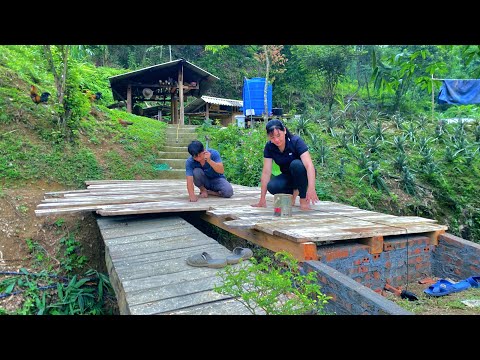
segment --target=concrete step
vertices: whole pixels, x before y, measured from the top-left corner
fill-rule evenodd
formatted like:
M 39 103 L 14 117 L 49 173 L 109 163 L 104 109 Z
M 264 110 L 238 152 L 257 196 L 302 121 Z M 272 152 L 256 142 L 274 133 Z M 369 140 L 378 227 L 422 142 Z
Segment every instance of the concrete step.
M 184 131 L 186 130 L 179 129 L 178 133 L 180 137 L 181 136 L 194 136 L 198 133 L 195 131 Z M 166 132 L 167 135 L 175 135 L 176 137 L 177 131 L 176 129 L 167 129 Z
M 186 159 L 176 159 L 164 158 L 160 159 L 161 158 L 157 159 L 157 163 L 164 163 L 170 166 L 171 168 L 176 169 L 185 169 L 185 163 Z
M 176 152 L 168 152 L 164 151 L 158 152 L 159 159 L 158 157 L 157 162 L 161 162 L 164 159 L 181 159 L 185 160 L 190 156 L 188 152 L 185 150 L 186 151 Z
M 185 179 L 185 169 L 174 169 L 172 170 L 162 170 L 156 171 L 156 178 L 159 179 Z
M 181 146 L 177 144 L 174 146 L 165 146 L 163 147 L 163 151 L 168 152 L 175 152 L 188 154 L 188 151 L 187 146 Z
M 178 132 L 181 133 L 195 133 L 198 126 L 192 126 L 184 125 L 186 126 L 181 126 L 178 128 Z M 167 126 L 166 131 L 168 133 L 177 133 L 177 126 Z
M 198 134 L 196 133 L 179 133 L 178 136 L 178 138 L 188 139 L 191 140 L 198 139 Z M 177 136 L 176 132 L 167 132 L 166 135 L 166 139 L 176 139 L 177 137 Z
M 179 147 L 180 146 L 188 147 L 188 146 L 191 142 L 191 141 L 195 139 L 182 138 L 176 139 L 176 137 L 169 138 L 167 137 L 165 144 L 167 146 Z

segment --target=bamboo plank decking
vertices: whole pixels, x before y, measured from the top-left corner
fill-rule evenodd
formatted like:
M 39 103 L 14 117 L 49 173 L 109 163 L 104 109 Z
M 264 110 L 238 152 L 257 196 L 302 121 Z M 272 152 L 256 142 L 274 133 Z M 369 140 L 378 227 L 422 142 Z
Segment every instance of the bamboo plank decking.
M 158 216 L 141 216 L 127 216 L 98 218 L 98 224 L 105 243 L 105 257 L 110 279 L 116 294 L 121 315 L 187 314 L 196 315 L 216 314 L 221 315 L 246 315 L 251 314 L 242 304 L 228 296 L 217 293 L 213 289 L 216 284 L 220 284 L 221 280 L 217 273 L 219 269 L 203 267 L 192 267 L 186 264 L 185 260 L 188 256 L 206 251 L 215 258 L 224 258 L 232 253 L 216 241 L 204 234 L 180 217 L 156 215 Z M 232 266 L 242 266 L 246 264 L 237 264 Z
M 44 216 L 85 211 L 94 211 L 101 216 L 133 215 L 155 213 L 169 213 L 195 211 L 200 211 L 203 219 L 227 231 L 273 251 L 285 250 L 290 252 L 299 260 L 317 260 L 317 246 L 345 240 L 355 240 L 369 245 L 371 254 L 382 252 L 384 236 L 390 236 L 423 233 L 429 236 L 433 245 L 438 244 L 438 235 L 447 231 L 447 226 L 438 224 L 435 220 L 412 216 L 397 216 L 359 209 L 355 207 L 323 200 L 312 206 L 312 211 L 301 211 L 298 206 L 293 207 L 291 217 L 273 217 L 273 195 L 267 194 L 267 208 L 257 208 L 249 206 L 259 200 L 260 188 L 234 185 L 234 197 L 227 199 L 212 196 L 195 202 L 189 202 L 185 180 L 105 180 L 86 182 L 87 189 L 83 190 L 46 193 L 45 198 L 35 211 L 37 216 Z

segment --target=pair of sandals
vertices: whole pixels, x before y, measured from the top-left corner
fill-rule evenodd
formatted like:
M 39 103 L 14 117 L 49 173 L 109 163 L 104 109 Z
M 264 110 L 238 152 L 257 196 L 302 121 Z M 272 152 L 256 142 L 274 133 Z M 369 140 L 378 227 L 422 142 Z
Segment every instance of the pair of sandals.
M 480 285 L 480 276 L 472 276 L 456 283 L 453 283 L 447 280 L 443 279 L 438 280 L 436 283 L 430 286 L 423 291 L 428 295 L 437 297 L 447 295 L 453 293 L 462 291 L 472 287 L 477 289 Z
M 191 256 L 186 259 L 186 263 L 191 266 L 198 267 L 222 268 L 228 265 L 240 263 L 238 262 L 251 258 L 253 254 L 252 250 L 248 248 L 237 247 L 233 249 L 232 254 L 223 259 L 214 259 L 210 254 L 206 252 L 202 252 L 201 254 L 195 254 Z

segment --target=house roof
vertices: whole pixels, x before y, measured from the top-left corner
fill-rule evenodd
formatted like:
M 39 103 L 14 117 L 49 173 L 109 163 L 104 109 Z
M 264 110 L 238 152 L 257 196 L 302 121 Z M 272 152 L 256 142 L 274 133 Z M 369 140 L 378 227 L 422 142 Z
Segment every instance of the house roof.
M 183 81 L 186 83 L 196 82 L 199 86 L 199 90 L 193 90 L 190 94 L 197 97 L 200 96 L 208 90 L 213 82 L 219 80 L 219 78 L 191 63 L 184 59 L 180 59 L 156 65 L 110 77 L 109 79 L 113 94 L 114 100 L 119 101 L 126 100 L 127 96 L 127 86 L 132 85 L 132 91 L 141 94 L 144 87 L 153 87 L 158 86 L 160 80 L 166 82 L 169 78 L 175 81 L 178 79 L 178 72 L 179 66 L 183 65 Z
M 191 102 L 185 107 L 185 113 L 192 113 L 198 110 L 202 106 L 206 103 L 213 104 L 228 106 L 233 107 L 243 107 L 243 100 L 238 100 L 222 98 L 203 95 L 199 98 L 195 99 Z

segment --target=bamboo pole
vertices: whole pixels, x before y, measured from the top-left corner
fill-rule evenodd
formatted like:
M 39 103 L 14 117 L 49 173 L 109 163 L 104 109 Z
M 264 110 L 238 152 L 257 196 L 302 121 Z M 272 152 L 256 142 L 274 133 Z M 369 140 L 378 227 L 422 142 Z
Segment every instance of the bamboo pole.
M 434 120 L 434 81 L 433 74 L 431 75 L 432 77 L 432 104 L 431 109 L 432 119 L 432 123 Z

